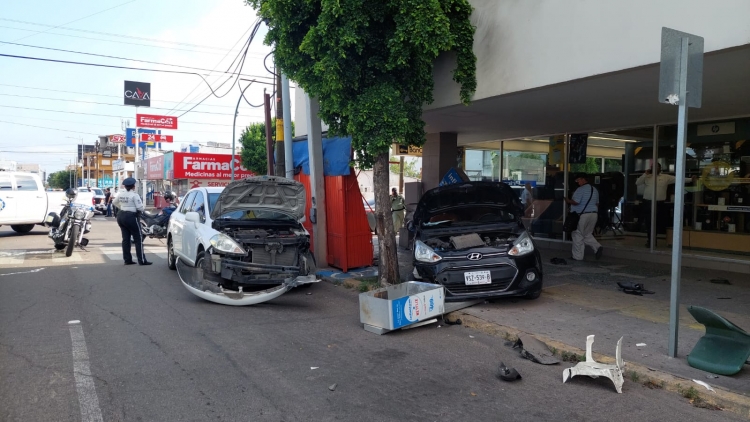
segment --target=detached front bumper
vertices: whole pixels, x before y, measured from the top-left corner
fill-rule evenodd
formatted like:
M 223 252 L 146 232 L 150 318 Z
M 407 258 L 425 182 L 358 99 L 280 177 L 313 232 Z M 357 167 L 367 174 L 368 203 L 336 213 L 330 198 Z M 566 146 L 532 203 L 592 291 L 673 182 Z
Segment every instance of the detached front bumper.
M 237 291 L 224 288 L 221 284 L 211 280 L 212 276 L 202 269 L 186 265 L 178 259 L 177 264 L 178 275 L 186 289 L 198 297 L 216 303 L 235 306 L 242 306 L 258 304 L 277 298 L 293 288 L 305 284 L 318 282 L 315 275 L 301 276 L 286 279 L 277 285 L 261 291 L 245 292 L 241 286 Z
M 216 279 L 219 277 L 224 280 L 230 280 L 235 283 L 240 285 L 255 286 L 268 286 L 279 285 L 290 279 L 294 279 L 301 276 L 302 270 L 300 266 L 290 266 L 267 264 L 260 264 L 241 261 L 228 258 L 215 254 L 212 254 L 207 257 L 209 259 L 206 277 Z

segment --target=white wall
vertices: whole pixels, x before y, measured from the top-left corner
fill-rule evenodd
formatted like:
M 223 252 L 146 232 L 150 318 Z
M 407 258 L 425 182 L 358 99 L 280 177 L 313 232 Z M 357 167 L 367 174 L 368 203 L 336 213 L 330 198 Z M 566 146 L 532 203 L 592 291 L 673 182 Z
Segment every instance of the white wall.
M 750 43 L 750 1 L 744 0 L 469 0 L 475 9 L 470 19 L 476 27 L 474 51 L 477 56 L 477 90 L 474 100 L 521 91 L 659 62 L 661 33 L 662 26 L 705 37 L 705 51 L 710 52 Z M 456 61 L 450 53 L 438 58 L 435 70 L 435 100 L 427 109 L 443 107 L 459 103 L 458 86 L 450 77 Z
M 293 132 L 293 137 L 307 135 L 307 113 L 306 94 L 302 88 L 298 87 L 294 89 L 294 96 L 293 103 L 295 106 L 292 111 L 295 126 Z M 328 131 L 328 126 L 322 121 L 322 131 Z

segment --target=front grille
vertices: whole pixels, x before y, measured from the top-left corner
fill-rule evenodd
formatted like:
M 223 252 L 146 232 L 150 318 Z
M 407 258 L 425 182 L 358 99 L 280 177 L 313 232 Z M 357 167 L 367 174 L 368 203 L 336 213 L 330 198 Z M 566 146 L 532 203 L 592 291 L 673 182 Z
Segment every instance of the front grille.
M 275 254 L 275 262 L 272 262 L 272 254 L 266 250 L 263 246 L 259 246 L 252 249 L 252 263 L 264 265 L 275 265 L 292 266 L 296 265 L 296 247 L 292 246 L 284 247 L 283 252 Z

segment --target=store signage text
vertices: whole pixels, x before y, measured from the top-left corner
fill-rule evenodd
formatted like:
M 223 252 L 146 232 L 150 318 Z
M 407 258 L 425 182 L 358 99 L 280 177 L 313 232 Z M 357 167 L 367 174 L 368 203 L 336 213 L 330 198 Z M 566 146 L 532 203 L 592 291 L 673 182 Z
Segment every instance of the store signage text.
M 160 142 L 173 143 L 173 135 L 161 135 L 157 134 L 141 133 L 141 142 Z
M 136 114 L 137 127 L 153 128 L 160 129 L 178 129 L 178 122 L 177 117 L 171 116 L 152 115 L 142 114 Z
M 126 142 L 126 138 L 125 135 L 117 134 L 113 135 L 110 135 L 109 138 L 109 142 L 112 143 L 124 143 Z
M 143 107 L 150 107 L 150 83 L 137 82 L 133 81 L 125 81 L 124 86 L 124 105 L 131 105 Z
M 240 179 L 255 175 L 253 173 L 242 166 L 240 157 L 235 155 L 233 159 L 231 155 L 221 154 L 181 153 L 174 153 L 174 179 L 231 179 L 232 168 L 234 168 L 235 178 Z

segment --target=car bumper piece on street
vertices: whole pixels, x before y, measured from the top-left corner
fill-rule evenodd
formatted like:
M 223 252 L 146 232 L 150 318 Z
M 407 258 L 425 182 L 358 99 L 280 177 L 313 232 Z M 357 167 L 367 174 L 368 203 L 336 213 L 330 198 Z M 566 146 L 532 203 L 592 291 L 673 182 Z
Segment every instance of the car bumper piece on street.
M 189 266 L 178 260 L 177 265 L 178 274 L 184 286 L 193 294 L 206 300 L 216 303 L 235 306 L 242 306 L 258 304 L 277 298 L 293 288 L 305 284 L 313 283 L 319 281 L 314 275 L 291 277 L 283 280 L 281 284 L 262 291 L 246 292 L 241 288 L 237 291 L 225 289 L 222 287 L 204 279 L 203 269 Z

